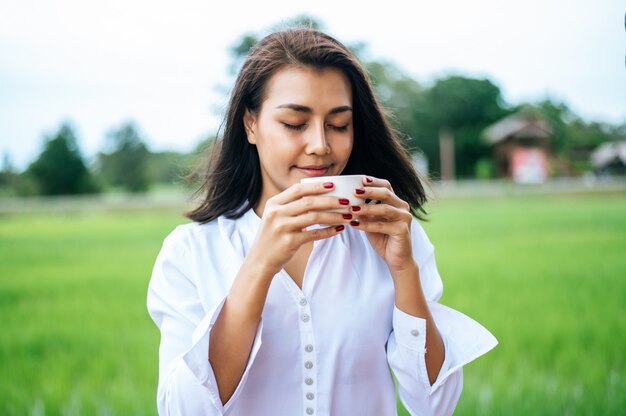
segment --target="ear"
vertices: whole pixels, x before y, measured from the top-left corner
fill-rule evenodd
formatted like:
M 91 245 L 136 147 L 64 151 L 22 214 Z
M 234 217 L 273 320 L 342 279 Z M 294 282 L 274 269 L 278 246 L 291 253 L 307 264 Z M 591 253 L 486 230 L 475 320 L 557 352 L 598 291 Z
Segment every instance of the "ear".
M 248 109 L 246 109 L 244 115 L 243 120 L 244 126 L 247 136 L 248 142 L 251 144 L 256 144 L 255 130 L 256 126 L 257 119 L 255 114 Z

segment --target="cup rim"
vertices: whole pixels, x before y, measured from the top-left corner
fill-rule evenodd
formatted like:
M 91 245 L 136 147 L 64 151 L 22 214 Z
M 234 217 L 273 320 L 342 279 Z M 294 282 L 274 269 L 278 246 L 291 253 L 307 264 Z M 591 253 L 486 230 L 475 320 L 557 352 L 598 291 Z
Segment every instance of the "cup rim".
M 362 178 L 366 176 L 362 174 L 354 174 L 352 175 L 346 175 L 324 176 L 314 177 L 302 178 L 300 181 L 301 183 L 306 182 L 313 182 L 323 180 L 335 180 L 339 178 Z

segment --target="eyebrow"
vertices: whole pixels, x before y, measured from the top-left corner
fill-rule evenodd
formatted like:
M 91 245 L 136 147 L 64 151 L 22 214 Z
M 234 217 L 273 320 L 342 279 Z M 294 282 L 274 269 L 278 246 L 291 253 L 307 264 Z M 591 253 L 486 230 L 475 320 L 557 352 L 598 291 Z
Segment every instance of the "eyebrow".
M 281 109 L 289 109 L 300 112 L 307 113 L 312 113 L 312 109 L 309 107 L 297 104 L 283 104 L 276 107 L 276 108 Z M 330 114 L 335 114 L 348 111 L 353 111 L 352 107 L 348 106 L 341 106 L 331 109 Z

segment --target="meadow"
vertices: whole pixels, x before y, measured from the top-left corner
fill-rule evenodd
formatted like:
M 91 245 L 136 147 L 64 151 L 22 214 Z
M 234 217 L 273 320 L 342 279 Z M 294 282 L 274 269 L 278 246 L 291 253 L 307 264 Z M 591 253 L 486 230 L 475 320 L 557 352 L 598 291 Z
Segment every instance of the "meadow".
M 430 221 L 424 225 L 436 248 L 436 257 L 445 287 L 442 303 L 467 313 L 491 330 L 501 343 L 493 351 L 464 368 L 465 384 L 456 415 L 531 415 L 625 414 L 626 404 L 626 193 L 551 195 L 442 199 L 429 204 Z M 164 237 L 183 219 L 176 209 L 116 211 L 78 211 L 0 215 L 0 415 L 154 415 L 159 333 L 146 312 L 145 297 L 152 266 Z

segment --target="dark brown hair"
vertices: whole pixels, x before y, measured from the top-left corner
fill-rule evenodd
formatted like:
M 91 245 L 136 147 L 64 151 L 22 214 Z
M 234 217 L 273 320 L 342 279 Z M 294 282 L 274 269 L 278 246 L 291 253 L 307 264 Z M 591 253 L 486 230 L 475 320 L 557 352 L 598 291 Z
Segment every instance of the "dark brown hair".
M 399 197 L 410 204 L 413 215 L 421 219 L 425 213 L 423 206 L 427 199 L 422 180 L 414 168 L 406 152 L 385 118 L 383 110 L 375 95 L 367 73 L 351 51 L 332 37 L 313 29 L 291 29 L 269 34 L 252 48 L 239 73 L 226 112 L 223 137 L 216 140 L 199 192 L 204 196 L 199 206 L 185 215 L 194 221 L 205 223 L 224 215 L 229 218 L 237 218 L 256 205 L 260 198 L 262 187 L 259 158 L 256 147 L 248 142 L 243 121 L 245 109 L 258 113 L 264 99 L 264 88 L 271 76 L 285 66 L 305 66 L 317 69 L 334 68 L 342 71 L 350 82 L 352 90 L 354 145 L 343 174 L 365 174 L 388 180 Z

